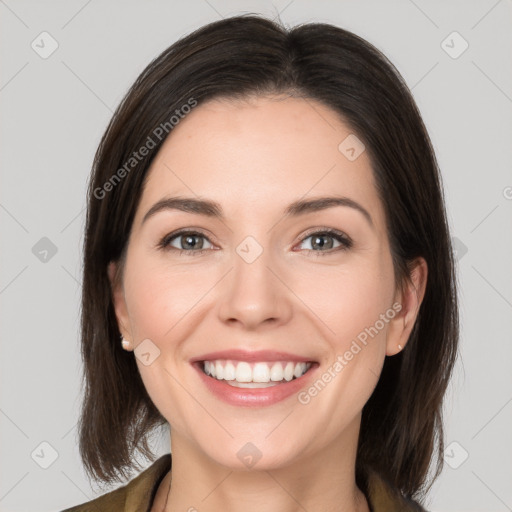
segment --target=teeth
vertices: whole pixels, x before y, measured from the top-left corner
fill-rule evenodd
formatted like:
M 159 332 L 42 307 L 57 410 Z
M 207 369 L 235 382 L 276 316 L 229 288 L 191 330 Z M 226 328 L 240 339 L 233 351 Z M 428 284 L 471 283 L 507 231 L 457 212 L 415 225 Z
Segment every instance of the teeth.
M 215 373 L 216 377 L 218 380 L 222 380 L 224 377 L 224 371 L 223 367 L 219 361 L 218 360 L 215 364 Z
M 270 370 L 268 366 L 264 363 L 256 363 L 252 371 L 252 381 L 260 383 L 268 383 L 270 380 Z M 283 379 L 278 379 L 281 380 Z
M 240 362 L 236 367 L 236 369 L 235 380 L 239 382 L 251 382 L 252 380 L 252 372 L 251 368 L 249 364 L 245 362 Z M 218 361 L 217 364 L 221 364 Z
M 242 361 L 220 360 L 214 361 L 204 361 L 203 369 L 205 373 L 219 380 L 226 380 L 230 384 L 237 387 L 268 387 L 260 384 L 274 385 L 283 381 L 290 381 L 295 378 L 300 378 L 311 367 L 311 363 L 299 362 L 300 363 L 288 362 L 262 362 L 250 363 Z
M 297 378 L 301 376 L 302 375 L 305 368 L 302 365 L 306 366 L 302 363 L 295 366 L 295 368 L 293 371 L 293 375 Z
M 284 378 L 288 381 L 292 380 L 294 375 L 294 367 L 293 363 L 288 363 L 285 368 L 284 373 Z
M 235 367 L 231 362 L 227 362 L 225 366 L 224 367 L 224 379 L 228 381 L 234 381 L 236 376 L 236 372 Z
M 283 372 L 283 368 L 281 364 L 276 362 L 272 366 L 270 370 L 270 380 L 275 382 L 276 381 L 282 381 L 284 377 Z M 285 366 L 288 367 L 288 364 Z M 286 380 L 290 380 L 292 379 L 288 379 Z
M 234 387 L 245 388 L 263 388 L 270 387 L 278 385 L 278 383 L 274 382 L 259 383 L 255 382 L 241 383 L 235 380 L 231 381 L 227 381 L 228 384 Z

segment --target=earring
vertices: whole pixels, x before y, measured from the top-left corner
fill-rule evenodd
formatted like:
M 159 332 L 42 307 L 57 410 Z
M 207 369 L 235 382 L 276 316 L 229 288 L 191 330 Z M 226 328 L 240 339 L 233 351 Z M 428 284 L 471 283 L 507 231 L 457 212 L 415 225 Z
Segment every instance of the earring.
M 399 343 L 398 348 L 401 352 L 402 348 L 402 347 Z
M 124 350 L 129 350 L 130 346 L 130 341 L 127 340 L 123 338 L 121 343 Z

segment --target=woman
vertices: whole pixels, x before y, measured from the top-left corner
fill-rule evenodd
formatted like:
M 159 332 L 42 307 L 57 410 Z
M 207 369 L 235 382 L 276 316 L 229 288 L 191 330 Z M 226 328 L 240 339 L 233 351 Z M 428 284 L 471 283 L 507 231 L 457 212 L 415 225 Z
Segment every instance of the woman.
M 172 45 L 143 71 L 113 116 L 96 155 L 90 186 L 84 253 L 82 325 L 85 394 L 80 422 L 80 452 L 89 475 L 108 484 L 127 477 L 136 450 L 153 460 L 147 437 L 155 427 L 170 423 L 172 454 L 164 455 L 127 485 L 68 511 L 94 510 L 173 511 L 331 510 L 358 511 L 424 510 L 430 462 L 437 455 L 434 479 L 441 473 L 443 447 L 442 402 L 457 354 L 458 318 L 454 265 L 440 177 L 432 146 L 414 101 L 398 71 L 377 49 L 352 33 L 327 24 L 307 24 L 288 30 L 264 18 L 247 14 L 209 24 Z

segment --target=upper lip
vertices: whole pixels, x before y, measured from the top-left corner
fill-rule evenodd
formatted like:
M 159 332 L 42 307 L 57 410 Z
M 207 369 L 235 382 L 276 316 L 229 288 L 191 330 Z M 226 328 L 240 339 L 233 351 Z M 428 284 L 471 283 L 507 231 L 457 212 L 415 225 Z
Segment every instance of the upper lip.
M 251 362 L 260 361 L 258 362 L 277 361 L 308 362 L 315 362 L 309 357 L 304 357 L 286 352 L 270 350 L 248 351 L 240 349 L 232 349 L 207 353 L 197 357 L 192 358 L 189 362 L 193 363 L 199 361 L 209 361 L 227 359 Z

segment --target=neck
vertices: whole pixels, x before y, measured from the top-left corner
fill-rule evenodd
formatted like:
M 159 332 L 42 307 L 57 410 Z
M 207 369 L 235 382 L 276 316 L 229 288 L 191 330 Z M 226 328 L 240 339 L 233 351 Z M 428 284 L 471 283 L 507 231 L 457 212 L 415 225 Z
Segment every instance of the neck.
M 337 440 L 312 454 L 298 457 L 285 466 L 269 469 L 255 467 L 249 471 L 230 468 L 218 463 L 201 451 L 185 437 L 173 430 L 172 437 L 172 484 L 168 493 L 165 511 L 184 510 L 236 512 L 234 511 L 254 512 L 264 510 L 279 510 L 283 512 L 314 512 L 319 511 L 370 512 L 367 500 L 355 482 L 355 462 L 360 421 L 360 417 L 354 424 L 349 426 Z

